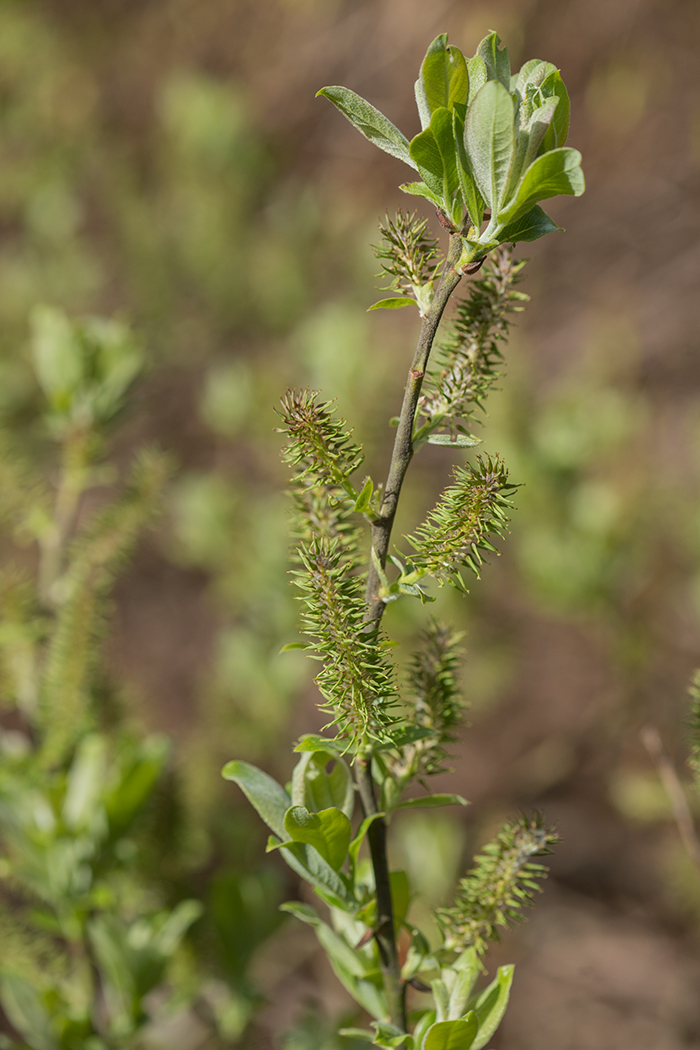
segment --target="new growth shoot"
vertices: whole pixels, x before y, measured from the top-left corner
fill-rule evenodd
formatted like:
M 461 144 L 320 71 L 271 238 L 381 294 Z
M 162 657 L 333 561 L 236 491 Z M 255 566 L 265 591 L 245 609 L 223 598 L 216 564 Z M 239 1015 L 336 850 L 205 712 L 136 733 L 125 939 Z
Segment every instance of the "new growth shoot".
M 535 859 L 549 852 L 556 838 L 535 815 L 505 825 L 461 882 L 453 902 L 436 910 L 434 931 L 419 930 L 410 920 L 407 874 L 388 869 L 387 828 L 396 810 L 466 804 L 459 795 L 428 792 L 428 778 L 444 771 L 466 705 L 459 691 L 460 634 L 432 619 L 400 682 L 381 623 L 388 604 L 411 597 L 430 603 L 429 580 L 465 591 L 506 533 L 515 487 L 500 456 L 484 453 L 457 464 L 435 508 L 412 529 L 405 552 L 390 548 L 398 500 L 412 458 L 426 443 L 448 446 L 460 457 L 480 440 L 472 433 L 490 391 L 502 376 L 504 347 L 512 317 L 528 299 L 517 287 L 524 263 L 512 261 L 512 246 L 559 229 L 538 203 L 560 194 L 580 195 L 585 187 L 578 152 L 566 146 L 570 101 L 559 71 L 549 62 L 533 59 L 512 75 L 507 51 L 490 32 L 469 60 L 441 33 L 428 48 L 415 89 L 422 131 L 410 141 L 372 105 L 345 87 L 326 87 L 321 91 L 367 139 L 412 168 L 420 178 L 400 188 L 433 205 L 448 246 L 442 251 L 423 217 L 401 212 L 379 225 L 383 243 L 375 250 L 392 294 L 371 309 L 416 306 L 421 320 L 417 344 L 406 381 L 387 478 L 383 486 L 361 472 L 363 452 L 331 405 L 307 390 L 288 392 L 280 407 L 294 502 L 295 568 L 305 650 L 322 665 L 316 680 L 329 721 L 323 734 L 301 737 L 290 792 L 254 766 L 236 760 L 225 767 L 224 776 L 238 784 L 271 830 L 268 849 L 277 850 L 296 873 L 312 885 L 326 912 L 293 901 L 283 908 L 314 928 L 337 976 L 370 1020 L 370 1026 L 343 1030 L 345 1035 L 374 1045 L 419 1050 L 478 1050 L 489 1042 L 506 1009 L 513 967 L 501 967 L 488 987 L 475 991 L 487 945 L 530 904 L 546 869 Z M 439 333 L 445 307 L 465 276 L 474 276 L 467 292 Z M 432 993 L 432 1004 L 412 1009 L 408 988 Z M 406 798 L 407 790 L 418 783 L 426 793 Z M 399 957 L 398 936 L 411 944 Z M 366 839 L 371 864 L 361 859 Z

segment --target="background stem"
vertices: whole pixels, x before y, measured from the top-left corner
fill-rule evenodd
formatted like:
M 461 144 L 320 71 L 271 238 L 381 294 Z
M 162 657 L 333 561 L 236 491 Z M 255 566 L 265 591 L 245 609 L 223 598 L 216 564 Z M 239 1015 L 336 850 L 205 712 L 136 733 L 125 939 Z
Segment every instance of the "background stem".
M 430 308 L 423 320 L 416 349 L 408 376 L 390 466 L 379 517 L 371 526 L 371 543 L 380 565 L 384 569 L 402 484 L 413 454 L 413 431 L 418 401 L 429 357 L 441 318 L 450 296 L 462 277 L 454 268 L 461 254 L 460 236 L 452 235 L 444 270 Z M 379 950 L 389 1017 L 392 1024 L 407 1032 L 405 987 L 401 977 L 395 931 L 389 868 L 387 854 L 387 825 L 382 816 L 371 823 L 367 836 L 375 878 L 377 906 L 375 935 Z M 386 605 L 379 595 L 381 581 L 374 560 L 370 559 L 366 596 L 368 629 L 378 629 Z M 355 763 L 357 785 L 366 817 L 377 812 L 372 773 L 372 757 L 370 752 Z

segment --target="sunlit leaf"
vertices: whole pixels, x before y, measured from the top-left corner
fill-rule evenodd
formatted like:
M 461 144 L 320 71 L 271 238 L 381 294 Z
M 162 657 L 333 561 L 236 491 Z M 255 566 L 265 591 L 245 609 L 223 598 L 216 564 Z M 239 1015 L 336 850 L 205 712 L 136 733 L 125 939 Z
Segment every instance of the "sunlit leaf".
M 317 96 L 323 96 L 329 99 L 361 134 L 378 147 L 412 167 L 417 167 L 410 155 L 408 140 L 381 112 L 356 93 L 342 86 L 327 86 L 317 92 Z

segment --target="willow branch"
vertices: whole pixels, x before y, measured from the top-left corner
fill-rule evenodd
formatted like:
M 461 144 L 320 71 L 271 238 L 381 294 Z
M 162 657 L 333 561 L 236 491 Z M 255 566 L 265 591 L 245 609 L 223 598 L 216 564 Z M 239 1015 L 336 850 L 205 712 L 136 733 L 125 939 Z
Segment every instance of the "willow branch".
M 371 540 L 374 553 L 383 570 L 385 564 L 402 484 L 413 455 L 413 431 L 418 402 L 429 357 L 441 319 L 450 296 L 462 277 L 454 268 L 461 254 L 461 239 L 457 236 L 452 236 L 444 270 L 430 308 L 423 320 L 416 349 L 408 376 L 390 466 L 379 517 L 372 525 Z M 370 824 L 368 839 L 376 886 L 377 917 L 374 933 L 378 946 L 390 1022 L 407 1031 L 405 986 L 402 981 L 396 941 L 389 867 L 387 856 L 387 826 L 383 817 L 379 817 Z M 379 594 L 380 578 L 373 557 L 370 561 L 366 594 L 368 630 L 379 626 L 386 605 Z M 369 816 L 377 813 L 371 767 L 371 752 L 356 762 L 356 780 L 365 815 Z
M 382 570 L 386 563 L 391 535 L 403 481 L 413 455 L 413 434 L 416 412 L 429 357 L 440 322 L 449 299 L 462 277 L 454 268 L 461 254 L 461 237 L 452 235 L 445 268 L 430 308 L 423 320 L 416 349 L 408 375 L 390 465 L 379 516 L 373 523 L 371 529 L 371 544 Z M 381 580 L 375 562 L 370 560 L 366 596 L 368 607 L 368 622 L 379 625 L 385 605 L 380 595 Z

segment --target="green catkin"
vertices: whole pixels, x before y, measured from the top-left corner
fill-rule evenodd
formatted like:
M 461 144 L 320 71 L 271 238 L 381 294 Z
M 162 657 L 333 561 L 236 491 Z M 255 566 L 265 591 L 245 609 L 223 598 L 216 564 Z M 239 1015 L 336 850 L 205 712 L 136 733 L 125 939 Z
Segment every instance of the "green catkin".
M 542 890 L 536 880 L 546 877 L 548 869 L 531 858 L 549 855 L 558 838 L 552 831 L 544 828 L 541 816 L 523 816 L 517 821 L 505 823 L 496 837 L 484 847 L 482 854 L 476 857 L 473 869 L 461 880 L 453 907 L 437 909 L 436 916 L 442 930 L 445 948 L 460 952 L 472 946 L 480 955 L 486 951 L 489 941 L 500 941 L 499 928 L 505 928 L 524 921 L 521 909 L 534 905 L 534 893 Z
M 508 513 L 512 506 L 510 497 L 515 487 L 508 482 L 508 470 L 498 456 L 479 455 L 474 466 L 455 467 L 453 471 L 454 484 L 446 488 L 437 504 L 426 520 L 408 539 L 417 552 L 408 559 L 412 568 L 433 576 L 441 585 L 448 581 L 461 590 L 466 589 L 460 571 L 466 567 L 478 577 L 484 552 L 497 552 L 488 537 L 502 537 L 508 528 Z

